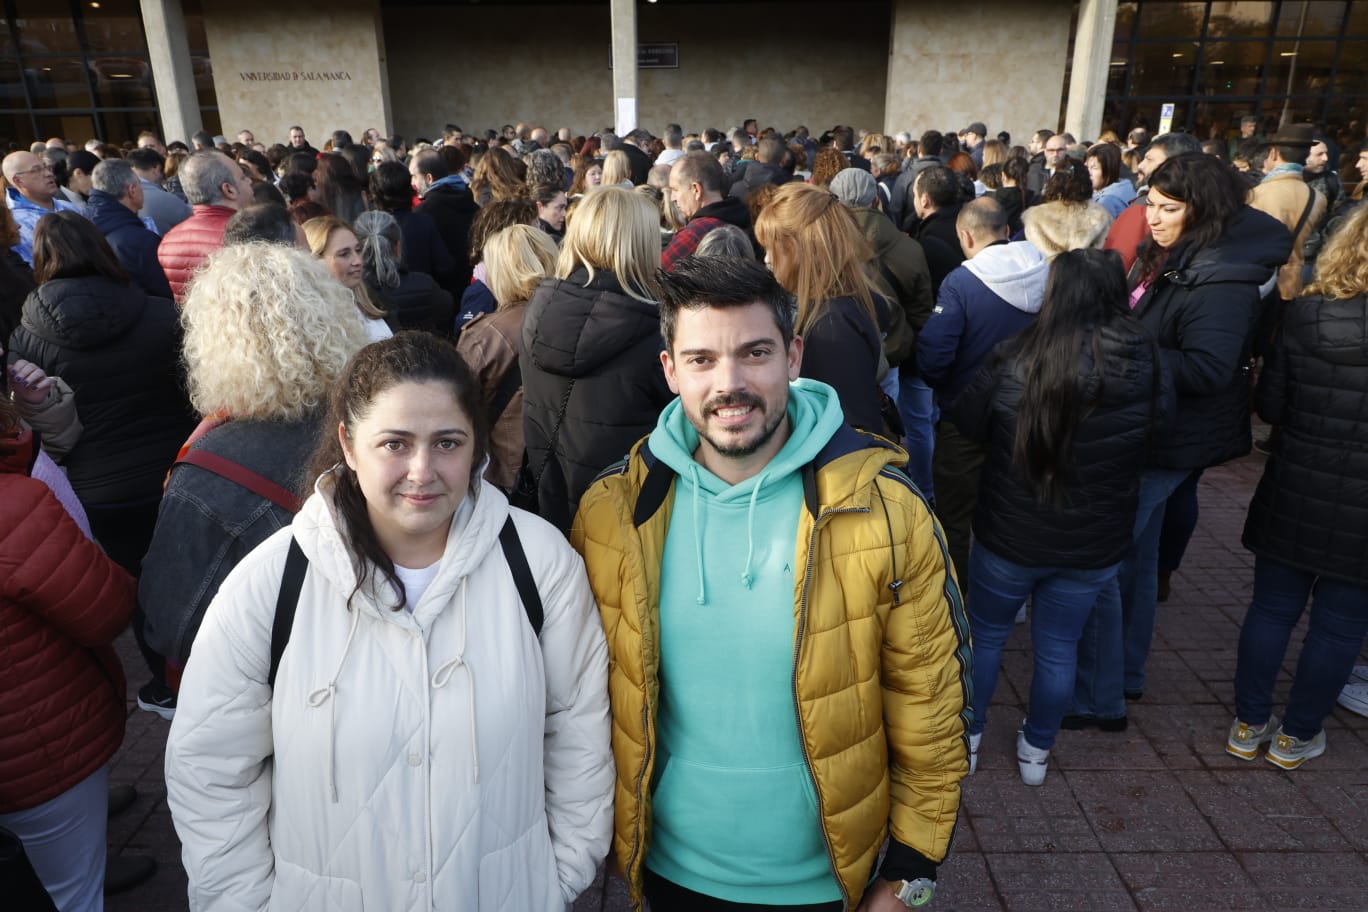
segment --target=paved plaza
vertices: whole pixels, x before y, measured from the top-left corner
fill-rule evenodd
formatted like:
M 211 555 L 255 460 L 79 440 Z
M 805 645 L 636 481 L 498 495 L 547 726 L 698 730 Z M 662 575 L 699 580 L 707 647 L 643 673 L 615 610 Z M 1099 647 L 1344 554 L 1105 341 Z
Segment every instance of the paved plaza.
M 1245 512 L 1264 460 L 1257 455 L 1206 473 L 1200 485 L 1201 520 L 1168 602 L 1161 605 L 1144 699 L 1130 705 L 1131 726 L 1125 733 L 1061 732 L 1045 784 L 1036 790 L 1020 784 L 1013 743 L 1029 682 L 1030 658 L 1026 627 L 1018 627 L 1008 647 L 994 711 L 981 748 L 979 772 L 966 781 L 964 805 L 951 856 L 941 870 L 934 909 L 961 912 L 1142 912 L 1282 909 L 1354 912 L 1368 911 L 1368 720 L 1339 709 L 1326 721 L 1327 753 L 1289 774 L 1261 760 L 1247 764 L 1224 753 L 1225 733 L 1233 715 L 1233 685 L 1238 634 L 1252 584 L 1253 558 L 1239 543 Z M 134 691 L 143 681 L 131 634 L 118 644 L 130 678 L 128 732 L 113 763 L 112 782 L 134 784 L 141 795 L 134 807 L 109 823 L 110 851 L 154 856 L 161 868 L 149 883 L 107 901 L 111 912 L 157 912 L 186 909 L 185 882 L 162 781 L 162 754 L 169 723 L 134 708 Z M 577 902 L 576 911 L 628 909 L 622 885 L 614 882 L 605 898 L 597 887 Z M 1298 631 L 1277 692 L 1280 714 L 1302 639 Z

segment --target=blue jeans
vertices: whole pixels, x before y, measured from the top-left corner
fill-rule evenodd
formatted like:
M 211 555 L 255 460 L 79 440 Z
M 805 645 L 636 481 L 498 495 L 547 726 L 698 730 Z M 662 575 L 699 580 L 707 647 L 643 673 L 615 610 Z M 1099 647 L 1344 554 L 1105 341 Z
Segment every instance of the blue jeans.
M 909 455 L 907 474 L 928 500 L 934 503 L 933 458 L 935 439 L 935 427 L 939 414 L 933 391 L 919 376 L 902 373 L 899 378 L 898 409 L 904 425 L 905 445 Z
M 1080 637 L 1101 591 L 1114 581 L 1119 565 L 1087 570 L 1046 567 L 1026 567 L 1004 559 L 976 541 L 970 552 L 970 585 L 967 603 L 973 643 L 973 720 L 970 731 L 973 735 L 983 731 L 1000 668 L 1003 648 L 1014 627 L 1014 617 L 1028 595 L 1032 598 L 1031 632 L 1034 661 L 1028 712 L 1024 728 L 1025 738 L 1032 746 L 1047 750 L 1052 748 L 1073 694 Z
M 1240 720 L 1256 727 L 1267 722 L 1271 714 L 1274 685 L 1294 628 L 1314 590 L 1310 619 L 1288 702 L 1283 729 L 1295 738 L 1310 739 L 1321 731 L 1323 721 L 1333 709 L 1337 696 L 1346 682 L 1368 634 L 1368 588 L 1329 580 L 1260 556 L 1255 562 L 1255 579 L 1252 600 L 1241 629 L 1235 685 L 1236 714 Z
M 1118 575 L 1119 605 L 1112 603 L 1111 593 L 1103 592 L 1104 601 L 1088 623 L 1081 640 L 1073 711 L 1080 715 L 1101 718 L 1114 718 L 1125 715 L 1124 691 L 1143 691 L 1145 666 L 1152 640 L 1157 604 L 1158 551 L 1167 500 L 1192 471 L 1152 468 L 1141 473 L 1132 545 L 1121 563 Z

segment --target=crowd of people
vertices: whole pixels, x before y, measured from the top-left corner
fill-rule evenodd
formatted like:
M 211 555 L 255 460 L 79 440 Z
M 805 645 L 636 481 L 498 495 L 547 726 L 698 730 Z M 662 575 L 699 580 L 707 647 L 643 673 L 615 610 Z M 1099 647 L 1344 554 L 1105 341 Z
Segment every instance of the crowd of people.
M 1240 642 L 1226 752 L 1292 770 L 1327 751 L 1324 721 L 1337 705 L 1368 716 L 1368 488 L 1368 154 L 1299 123 L 1229 143 L 1138 130 L 1089 142 L 1041 129 L 1022 147 L 983 125 L 920 134 L 760 129 L 753 119 L 734 130 L 570 134 L 525 123 L 473 136 L 452 123 L 433 141 L 336 131 L 316 150 L 298 126 L 278 145 L 197 134 L 188 146 L 145 133 L 127 147 L 55 139 L 6 154 L 0 228 L 0 335 L 7 363 L 0 405 L 0 645 L 6 744 L 0 768 L 0 839 L 19 847 L 33 901 L 80 912 L 151 875 L 150 859 L 104 858 L 107 813 L 130 798 L 109 787 L 107 764 L 123 739 L 125 679 L 110 644 L 131 625 L 141 656 L 137 705 L 170 721 L 164 773 L 194 908 L 562 910 L 588 887 L 606 857 L 650 910 L 898 910 L 928 903 L 957 822 L 962 778 L 974 773 L 1008 638 L 1027 623 L 1034 667 L 1015 751 L 1023 783 L 1041 786 L 1063 730 L 1124 731 L 1128 704 L 1144 698 L 1155 621 L 1197 522 L 1201 473 L 1259 448 L 1268 455 L 1243 534 L 1256 568 Z M 1281 720 L 1274 691 L 1293 630 L 1310 602 L 1309 627 Z

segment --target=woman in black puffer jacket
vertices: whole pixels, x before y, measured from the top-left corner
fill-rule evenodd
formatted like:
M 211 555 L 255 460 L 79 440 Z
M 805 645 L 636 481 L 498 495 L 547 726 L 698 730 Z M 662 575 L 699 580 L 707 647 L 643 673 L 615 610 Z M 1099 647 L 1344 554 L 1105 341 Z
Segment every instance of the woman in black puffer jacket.
M 72 387 L 84 432 L 64 461 L 72 486 L 86 510 L 94 536 L 112 559 L 136 576 L 152 534 L 165 476 L 196 420 L 186 394 L 179 364 L 180 332 L 173 302 L 149 296 L 131 284 L 106 241 L 89 221 L 75 213 L 58 213 L 42 218 L 34 232 L 34 274 L 40 286 L 25 301 L 20 325 L 11 335 L 7 358 L 31 360 L 50 375 L 60 376 Z
M 665 381 L 659 355 L 662 349 L 655 281 L 660 255 L 658 212 L 646 198 L 625 188 L 605 187 L 585 195 L 568 225 L 553 278 L 545 279 L 533 294 L 523 318 L 519 362 L 523 383 L 523 419 L 527 464 L 540 515 L 568 534 L 580 498 L 601 469 L 625 457 L 633 443 L 653 430 L 658 414 L 674 398 Z
M 974 717 L 970 729 L 971 758 L 975 757 L 998 676 L 1002 650 L 1025 598 L 1033 598 L 1032 635 L 1035 660 L 1028 716 L 1018 736 L 1018 760 L 1027 785 L 1042 784 L 1048 755 L 1073 696 L 1076 656 L 1083 628 L 1101 594 L 1114 587 L 1121 558 L 1130 546 L 1141 469 L 1164 408 L 1165 373 L 1157 346 L 1127 308 L 1124 270 L 1116 253 L 1085 248 L 1060 254 L 1053 262 L 1040 315 L 1030 327 L 1001 346 L 957 404 L 955 418 L 965 435 L 986 445 L 987 454 L 974 521 L 967 602 L 974 645 Z
M 1257 390 L 1258 414 L 1281 429 L 1250 507 L 1242 542 L 1256 555 L 1253 597 L 1241 631 L 1235 684 L 1236 718 L 1228 734 L 1227 752 L 1244 759 L 1254 759 L 1262 742 L 1272 741 L 1266 759 L 1288 770 L 1325 751 L 1324 721 L 1348 679 L 1368 633 L 1368 280 L 1368 207 L 1360 207 L 1328 241 L 1317 261 L 1314 281 L 1288 309 L 1279 338 L 1268 359 Z M 1271 713 L 1274 687 L 1293 630 L 1314 588 L 1315 599 L 1282 726 Z M 1362 713 L 1368 688 L 1350 685 L 1341 702 Z

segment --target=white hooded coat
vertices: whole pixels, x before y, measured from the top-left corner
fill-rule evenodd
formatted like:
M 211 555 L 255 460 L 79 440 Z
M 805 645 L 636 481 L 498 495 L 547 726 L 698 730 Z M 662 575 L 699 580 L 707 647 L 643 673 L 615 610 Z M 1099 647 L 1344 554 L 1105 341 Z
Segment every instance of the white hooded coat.
M 228 577 L 207 612 L 187 666 L 165 757 L 168 801 L 181 842 L 191 910 L 251 910 L 559 912 L 589 885 L 609 846 L 613 783 L 605 639 L 581 560 L 551 525 L 515 509 L 488 482 L 457 513 L 438 572 L 411 613 L 391 610 L 399 594 L 384 580 L 364 587 L 346 608 L 357 575 L 337 529 L 325 475 L 292 524 L 256 548 Z M 273 692 L 266 682 L 275 605 L 292 534 L 310 562 Z M 496 537 L 511 511 L 546 612 L 538 644 Z

